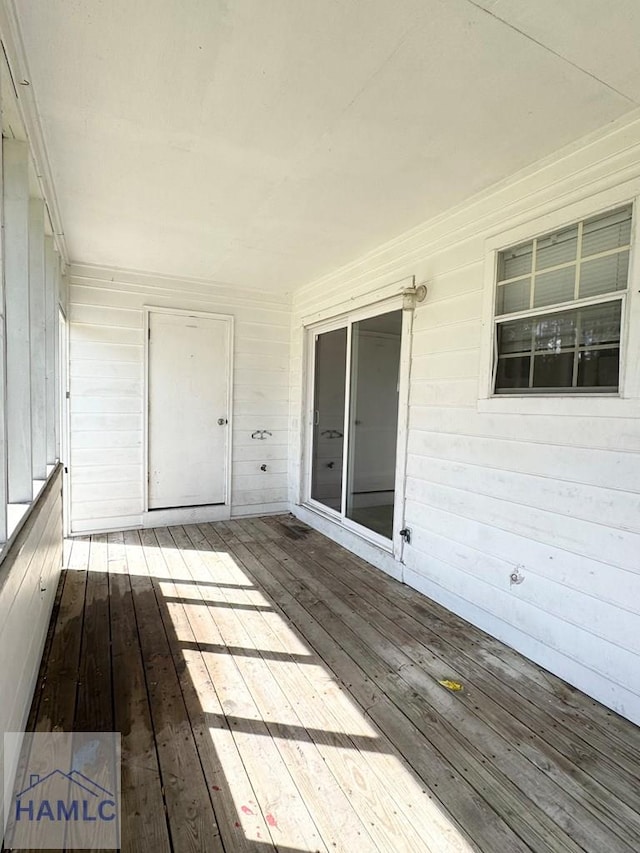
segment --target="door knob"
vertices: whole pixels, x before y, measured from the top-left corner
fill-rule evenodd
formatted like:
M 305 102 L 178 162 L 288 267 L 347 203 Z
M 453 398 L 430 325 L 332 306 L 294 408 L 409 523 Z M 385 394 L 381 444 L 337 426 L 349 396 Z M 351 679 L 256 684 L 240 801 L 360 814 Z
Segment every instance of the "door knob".
M 225 418 L 218 418 L 218 424 L 221 425 L 226 425 L 228 422 L 229 421 Z

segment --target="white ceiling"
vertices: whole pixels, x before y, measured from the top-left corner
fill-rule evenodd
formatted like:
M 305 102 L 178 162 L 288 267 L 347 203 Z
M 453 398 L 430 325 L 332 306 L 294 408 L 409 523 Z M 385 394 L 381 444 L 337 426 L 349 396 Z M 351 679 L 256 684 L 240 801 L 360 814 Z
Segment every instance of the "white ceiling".
M 15 3 L 71 260 L 284 291 L 310 281 L 640 105 L 640 4 L 635 0 L 607 0 L 231 0 L 33 0 Z

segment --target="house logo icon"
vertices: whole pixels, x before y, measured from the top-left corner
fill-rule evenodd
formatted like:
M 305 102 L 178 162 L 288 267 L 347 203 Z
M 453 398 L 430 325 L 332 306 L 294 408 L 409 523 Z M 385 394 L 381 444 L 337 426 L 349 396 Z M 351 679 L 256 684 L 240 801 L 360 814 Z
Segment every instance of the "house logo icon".
M 30 774 L 30 785 L 15 795 L 15 821 L 57 822 L 84 821 L 90 822 L 115 820 L 117 811 L 114 794 L 101 786 L 82 773 L 73 769 L 68 772 L 56 769 L 42 777 L 37 774 Z
M 119 850 L 121 845 L 121 734 L 116 732 L 46 732 L 24 733 L 17 732 L 4 734 L 4 789 L 8 796 L 0 804 L 0 835 L 4 834 L 4 849 L 47 850 Z

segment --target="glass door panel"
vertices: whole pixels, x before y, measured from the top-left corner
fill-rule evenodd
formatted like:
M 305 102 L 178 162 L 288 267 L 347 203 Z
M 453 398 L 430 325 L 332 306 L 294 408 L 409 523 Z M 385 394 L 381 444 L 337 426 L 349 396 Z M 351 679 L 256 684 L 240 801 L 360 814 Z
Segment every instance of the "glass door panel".
M 347 495 L 346 500 L 346 517 L 388 539 L 392 539 L 395 489 L 396 452 L 398 424 L 398 401 L 402 320 L 402 311 L 398 310 L 352 324 L 351 349 Z
M 313 443 L 311 481 L 311 498 L 336 511 L 341 513 L 343 478 L 344 427 L 346 383 L 347 327 L 316 335 L 315 347 Z

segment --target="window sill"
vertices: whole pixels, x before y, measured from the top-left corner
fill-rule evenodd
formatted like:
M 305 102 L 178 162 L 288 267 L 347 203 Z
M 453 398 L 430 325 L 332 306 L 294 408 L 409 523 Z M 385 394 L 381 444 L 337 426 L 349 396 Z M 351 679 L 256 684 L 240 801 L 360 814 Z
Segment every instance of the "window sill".
M 44 489 L 51 474 L 55 470 L 55 465 L 47 465 L 47 479 L 33 480 L 33 498 L 31 503 L 11 503 L 7 505 L 7 539 L 10 541 L 13 535 L 21 525 L 25 517 Z
M 510 394 L 495 396 L 478 400 L 477 411 L 485 413 L 540 415 L 561 415 L 595 417 L 640 417 L 640 398 L 624 398 L 616 394 L 598 394 L 570 395 L 554 394 L 524 395 Z
M 27 514 L 32 504 L 23 504 L 7 504 L 7 539 L 10 542 L 14 534 L 21 525 Z

